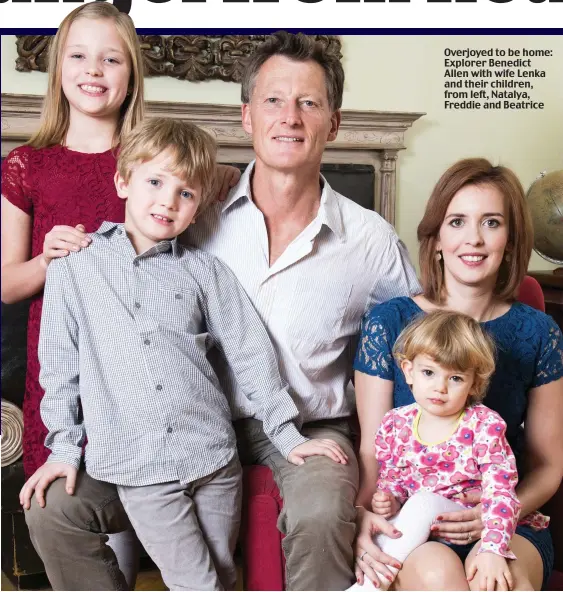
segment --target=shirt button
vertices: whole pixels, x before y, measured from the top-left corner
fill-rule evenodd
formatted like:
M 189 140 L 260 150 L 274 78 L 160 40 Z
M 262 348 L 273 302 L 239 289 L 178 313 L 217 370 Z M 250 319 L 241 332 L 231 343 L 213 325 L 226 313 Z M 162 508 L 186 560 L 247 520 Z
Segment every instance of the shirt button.
M 134 306 L 137 308 L 137 309 L 141 307 L 141 304 L 137 302 L 136 301 Z
M 175 293 L 175 298 L 179 300 L 180 299 L 182 299 L 182 295 L 178 293 L 176 295 Z
M 121 229 L 117 229 L 117 234 L 121 235 L 122 234 L 122 230 Z
M 161 387 L 163 386 L 159 384 L 157 385 L 156 386 L 156 390 L 161 391 L 163 387 Z
M 168 433 L 172 433 L 173 429 L 170 427 L 168 427 L 167 430 Z
M 133 264 L 136 268 L 137 267 L 139 266 L 139 262 L 138 260 L 134 260 Z
M 149 339 L 145 339 L 144 342 L 144 344 L 148 346 L 151 343 Z

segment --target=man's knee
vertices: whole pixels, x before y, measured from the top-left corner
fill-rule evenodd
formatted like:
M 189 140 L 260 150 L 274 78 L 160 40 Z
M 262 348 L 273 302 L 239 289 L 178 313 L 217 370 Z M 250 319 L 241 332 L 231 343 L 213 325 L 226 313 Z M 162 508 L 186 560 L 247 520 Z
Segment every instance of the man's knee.
M 72 497 L 66 491 L 66 478 L 59 478 L 49 485 L 45 495 L 45 507 L 40 507 L 34 493 L 30 502 L 30 508 L 25 511 L 25 518 L 28 526 L 31 532 L 39 534 L 48 532 L 47 529 L 60 526 L 61 522 L 65 520 L 65 513 L 64 506 L 68 499 Z
M 284 531 L 289 534 L 309 535 L 313 537 L 332 536 L 342 536 L 344 530 L 349 530 L 352 539 L 354 535 L 356 509 L 353 504 L 353 500 L 349 500 L 336 494 L 331 496 L 319 495 L 316 499 L 302 500 L 295 500 L 296 504 L 284 499 L 284 510 L 281 517 L 284 523 Z
M 71 496 L 66 490 L 66 478 L 59 478 L 49 485 L 45 494 L 45 507 L 41 508 L 34 495 L 31 500 L 30 509 L 25 512 L 26 521 L 31 532 L 39 535 L 48 529 L 62 531 L 66 528 L 78 529 L 99 533 L 119 532 L 126 529 L 129 525 L 128 519 L 121 505 L 115 486 L 92 479 L 82 470 L 78 475 L 75 490 Z

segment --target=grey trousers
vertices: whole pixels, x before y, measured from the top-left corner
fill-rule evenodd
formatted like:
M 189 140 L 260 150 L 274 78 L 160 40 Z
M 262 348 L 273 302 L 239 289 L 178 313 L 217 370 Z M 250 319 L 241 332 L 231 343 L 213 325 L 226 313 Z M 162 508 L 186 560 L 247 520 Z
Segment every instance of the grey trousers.
M 234 459 L 226 466 L 212 474 L 191 483 L 187 486 L 174 482 L 138 487 L 117 486 L 120 499 L 139 539 L 148 553 L 160 570 L 164 582 L 170 590 L 234 590 L 236 582 L 236 569 L 233 558 L 240 525 L 242 474 L 240 463 L 236 454 Z
M 68 495 L 65 490 L 65 479 L 58 479 L 50 485 L 46 493 L 46 508 L 40 508 L 33 496 L 30 508 L 25 514 L 33 545 L 44 562 L 47 575 L 54 590 L 128 590 L 127 582 L 119 568 L 114 552 L 107 544 L 108 534 L 125 531 L 134 523 L 137 534 L 161 570 L 166 584 L 172 589 L 233 589 L 236 577 L 232 556 L 240 522 L 240 464 L 236 456 L 226 468 L 183 487 L 172 484 L 164 484 L 155 488 L 171 485 L 166 494 L 172 506 L 160 502 L 144 487 L 126 489 L 139 491 L 122 493 L 131 509 L 131 521 L 121 502 L 116 485 L 95 480 L 83 470 L 79 472 L 74 495 Z M 166 552 L 154 551 L 160 544 L 160 540 L 151 546 L 150 538 L 157 532 L 164 534 Z M 189 578 L 186 587 L 176 580 L 176 571 L 182 572 L 182 578 Z M 231 549 L 229 559 L 225 558 L 225 548 Z M 232 508 L 232 523 L 226 518 Z M 135 500 L 138 492 L 140 500 L 137 509 Z M 180 556 L 181 565 L 175 564 Z
M 355 580 L 353 569 L 353 543 L 355 535 L 355 511 L 354 503 L 358 487 L 359 473 L 357 461 L 351 441 L 351 430 L 347 420 L 335 420 L 306 423 L 301 432 L 309 438 L 329 438 L 334 440 L 344 449 L 349 459 L 348 465 L 341 465 L 325 457 L 312 457 L 307 459 L 304 465 L 296 466 L 285 460 L 264 434 L 261 422 L 254 419 L 245 419 L 235 422 L 240 457 L 243 464 L 262 464 L 271 468 L 283 499 L 284 506 L 278 522 L 278 529 L 286 535 L 282 543 L 286 561 L 286 590 L 346 590 Z

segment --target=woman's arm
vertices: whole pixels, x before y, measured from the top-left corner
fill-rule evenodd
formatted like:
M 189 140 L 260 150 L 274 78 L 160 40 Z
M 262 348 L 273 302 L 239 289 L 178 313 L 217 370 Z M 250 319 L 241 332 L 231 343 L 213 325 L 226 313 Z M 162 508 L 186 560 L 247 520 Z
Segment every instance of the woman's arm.
M 552 382 L 532 389 L 529 393 L 527 416 L 524 427 L 525 431 L 525 461 L 526 471 L 525 476 L 519 484 L 516 491 L 522 505 L 521 518 L 539 508 L 554 495 L 560 485 L 563 474 L 563 431 L 561 427 L 563 423 L 563 377 Z
M 355 377 L 356 404 L 360 427 L 360 445 L 358 458 L 360 471 L 360 485 L 355 504 L 371 510 L 371 499 L 377 488 L 378 466 L 374 450 L 375 437 L 383 417 L 392 407 L 394 382 L 357 371 Z
M 46 274 L 46 267 L 42 262 L 42 254 L 30 260 L 31 247 L 32 217 L 11 203 L 3 196 L 1 202 L 1 298 L 2 302 L 9 304 L 23 300 L 39 292 L 44 286 Z

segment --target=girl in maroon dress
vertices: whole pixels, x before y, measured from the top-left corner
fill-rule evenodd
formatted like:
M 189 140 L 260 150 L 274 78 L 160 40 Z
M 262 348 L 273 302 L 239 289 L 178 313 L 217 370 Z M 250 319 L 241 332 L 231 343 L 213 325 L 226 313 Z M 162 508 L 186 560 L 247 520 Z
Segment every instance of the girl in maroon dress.
M 47 433 L 40 416 L 40 403 L 44 393 L 39 384 L 39 365 L 37 351 L 46 268 L 51 260 L 88 246 L 89 240 L 86 233 L 95 231 L 104 220 L 122 222 L 124 218 L 124 202 L 117 197 L 113 181 L 116 165 L 116 148 L 122 138 L 144 115 L 143 85 L 141 53 L 134 26 L 128 15 L 119 12 L 112 4 L 94 2 L 77 8 L 64 19 L 51 46 L 49 58 L 49 82 L 39 129 L 27 144 L 12 151 L 2 164 L 2 302 L 9 303 L 31 298 L 28 325 L 26 388 L 23 407 L 24 417 L 23 458 L 26 479 L 45 462 L 50 452 L 43 446 Z
M 43 394 L 39 381 L 38 343 L 46 268 L 51 260 L 86 247 L 90 240 L 86 233 L 96 231 L 103 221 L 124 222 L 124 200 L 118 199 L 114 185 L 117 147 L 122 139 L 144 116 L 142 57 L 136 32 L 131 18 L 108 3 L 94 2 L 75 9 L 64 19 L 50 48 L 49 63 L 49 82 L 39 129 L 27 144 L 12 151 L 2 164 L 2 302 L 9 303 L 31 298 L 28 327 L 26 389 L 23 408 L 24 416 L 23 459 L 26 480 L 45 462 L 50 452 L 43 444 L 47 433 L 40 416 L 40 404 Z M 219 167 L 218 184 L 223 194 L 238 181 L 240 173 L 231 167 Z

